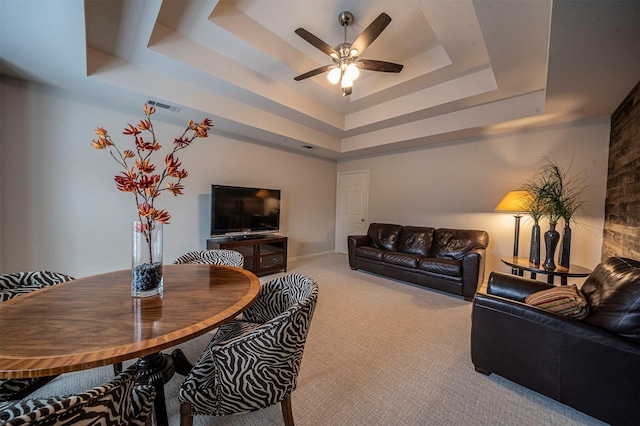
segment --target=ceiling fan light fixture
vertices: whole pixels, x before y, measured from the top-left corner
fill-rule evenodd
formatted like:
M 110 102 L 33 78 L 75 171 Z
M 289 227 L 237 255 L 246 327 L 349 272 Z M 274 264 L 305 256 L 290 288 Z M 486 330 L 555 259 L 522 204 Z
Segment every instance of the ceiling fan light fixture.
M 359 75 L 359 70 L 355 64 L 354 63 L 350 63 L 346 68 L 344 77 L 342 78 L 347 78 L 347 79 L 352 81 L 356 79 Z
M 341 74 L 341 70 L 339 67 L 335 67 L 328 73 L 327 77 L 329 81 L 333 84 L 337 84 L 340 80 Z
M 353 22 L 353 16 L 349 11 L 341 12 L 338 20 L 344 31 L 344 42 L 334 48 L 308 31 L 303 28 L 298 28 L 294 31 L 307 42 L 332 58 L 333 64 L 320 67 L 295 77 L 294 80 L 299 81 L 312 77 L 325 72 L 329 72 L 328 80 L 335 85 L 340 80 L 343 96 L 349 96 L 352 92 L 353 81 L 359 76 L 359 68 L 371 71 L 398 73 L 403 69 L 402 65 L 383 61 L 366 59 L 359 59 L 359 55 L 362 55 L 369 45 L 378 37 L 391 21 L 389 15 L 382 13 L 362 31 L 352 44 L 347 42 L 347 26 Z

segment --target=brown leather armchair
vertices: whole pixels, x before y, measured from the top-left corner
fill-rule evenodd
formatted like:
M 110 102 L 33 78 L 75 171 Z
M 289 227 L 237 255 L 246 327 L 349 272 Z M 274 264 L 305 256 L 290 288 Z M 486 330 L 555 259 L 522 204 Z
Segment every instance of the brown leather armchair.
M 631 259 L 611 258 L 598 265 L 585 282 L 581 289 L 589 305 L 590 313 L 582 320 L 557 315 L 525 303 L 525 298 L 532 293 L 552 287 L 552 285 L 498 272 L 491 273 L 486 294 L 476 293 L 473 304 L 471 346 L 471 355 L 476 371 L 486 374 L 495 373 L 612 425 L 640 425 L 640 262 Z

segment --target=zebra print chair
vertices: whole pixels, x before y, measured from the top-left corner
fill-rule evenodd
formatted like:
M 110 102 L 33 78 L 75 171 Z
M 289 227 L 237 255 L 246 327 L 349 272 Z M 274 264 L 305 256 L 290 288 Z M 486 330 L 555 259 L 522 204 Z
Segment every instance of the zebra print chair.
M 172 263 L 177 264 L 208 264 L 228 266 L 242 268 L 244 267 L 244 258 L 242 254 L 234 250 L 220 249 L 210 249 L 208 250 L 192 251 L 181 256 Z
M 151 413 L 156 392 L 152 386 L 146 385 L 136 385 L 137 368 L 132 367 L 119 374 L 111 381 L 103 385 L 79 394 L 56 397 L 33 399 L 0 403 L 0 424 L 7 426 L 29 425 L 34 426 L 64 426 L 68 425 L 85 426 L 93 425 L 126 426 L 140 426 L 151 425 Z
M 72 277 L 57 272 L 45 271 L 32 271 L 28 272 L 23 272 L 0 274 L 0 303 L 27 293 L 63 282 L 73 280 Z M 25 397 L 50 381 L 57 376 L 48 376 L 33 378 L 0 380 L 0 402 L 10 400 L 17 400 Z
M 207 415 L 220 416 L 255 411 L 281 402 L 285 425 L 294 425 L 291 407 L 291 393 L 295 389 L 307 334 L 317 301 L 318 287 L 312 279 L 298 274 L 292 274 L 278 278 L 263 285 L 255 301 L 245 312 L 242 320 L 234 320 L 220 327 L 208 347 L 185 379 L 179 391 L 181 419 L 181 426 L 191 426 L 195 415 Z

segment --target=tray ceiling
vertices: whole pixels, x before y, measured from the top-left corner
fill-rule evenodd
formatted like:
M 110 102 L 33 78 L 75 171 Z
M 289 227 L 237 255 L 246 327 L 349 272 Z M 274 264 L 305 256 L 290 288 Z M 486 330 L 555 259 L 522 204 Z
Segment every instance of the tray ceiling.
M 133 104 L 151 99 L 177 108 L 179 112 L 162 111 L 164 116 L 181 120 L 210 116 L 217 131 L 318 156 L 335 159 L 374 154 L 471 137 L 610 114 L 640 76 L 639 30 L 640 10 L 636 2 L 615 2 L 614 8 L 597 1 L 574 2 L 481 0 L 477 1 L 406 0 L 402 1 L 287 0 L 79 1 L 31 2 L 4 0 L 0 4 L 2 73 L 74 90 L 116 102 Z M 293 33 L 301 26 L 334 47 L 343 42 L 344 32 L 337 19 L 340 12 L 347 10 L 354 14 L 354 22 L 347 27 L 347 42 L 352 42 L 382 11 L 391 16 L 392 21 L 361 57 L 404 64 L 403 72 L 396 74 L 361 71 L 350 96 L 342 97 L 340 88 L 327 82 L 326 73 L 297 83 L 293 77 L 331 62 L 329 57 Z M 578 18 L 590 19 L 595 37 L 581 32 Z M 593 64 L 607 60 L 609 71 L 594 69 Z

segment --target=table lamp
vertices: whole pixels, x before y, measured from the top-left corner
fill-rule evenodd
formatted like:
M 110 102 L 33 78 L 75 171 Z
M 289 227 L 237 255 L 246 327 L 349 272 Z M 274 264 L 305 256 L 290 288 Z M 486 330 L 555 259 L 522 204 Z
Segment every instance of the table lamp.
M 531 195 L 528 191 L 523 190 L 509 191 L 495 208 L 494 212 L 505 212 L 514 213 L 515 221 L 514 249 L 513 254 L 514 258 L 518 257 L 519 245 L 519 233 L 521 214 L 528 212 L 528 205 Z M 517 274 L 517 268 L 512 268 L 512 274 Z

